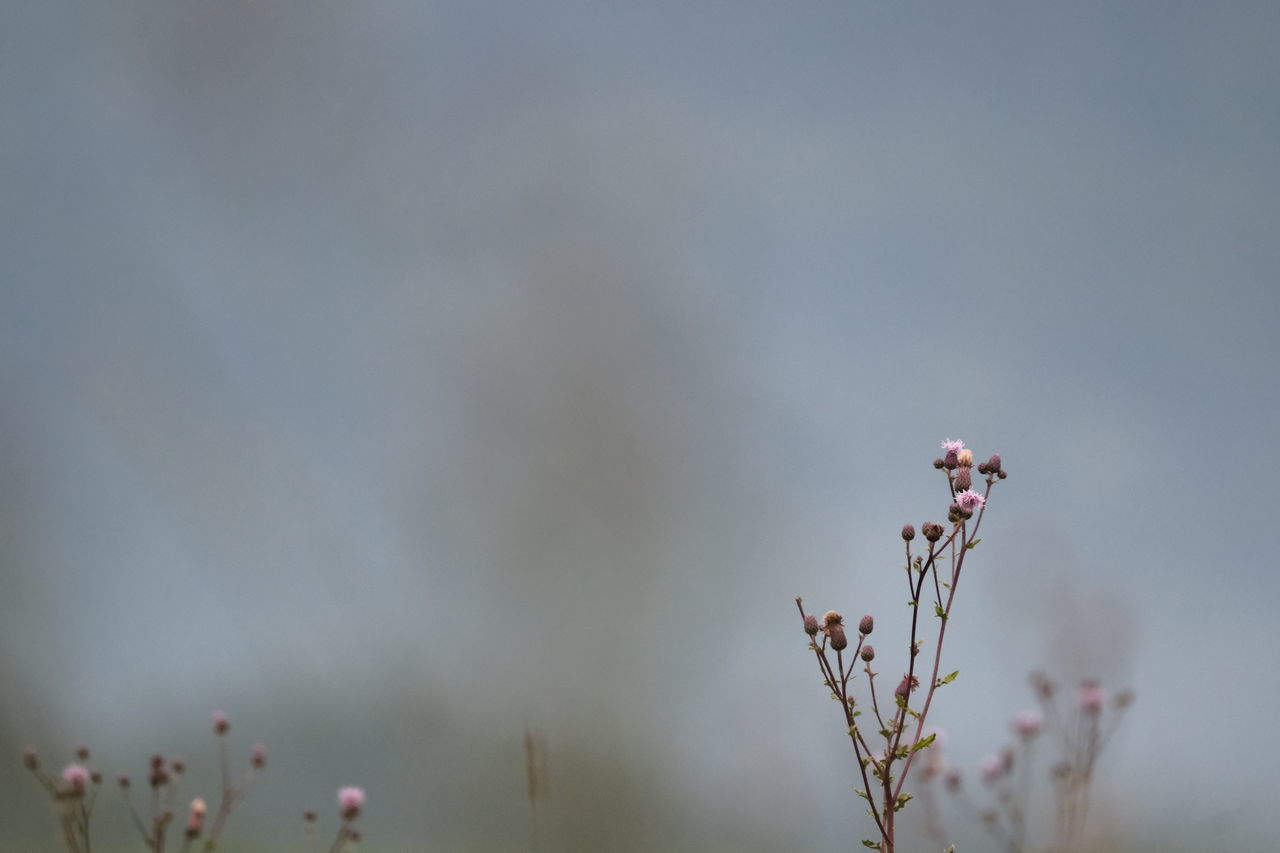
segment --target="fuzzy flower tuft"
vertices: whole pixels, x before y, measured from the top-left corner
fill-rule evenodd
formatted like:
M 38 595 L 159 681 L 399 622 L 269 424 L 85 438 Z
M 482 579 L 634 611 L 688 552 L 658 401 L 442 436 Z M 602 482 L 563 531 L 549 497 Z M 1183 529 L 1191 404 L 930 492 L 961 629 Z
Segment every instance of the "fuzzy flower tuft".
M 953 452 L 959 454 L 964 448 L 964 442 L 959 439 L 954 439 L 946 438 L 941 444 L 944 454 Z
M 955 494 L 955 500 L 958 505 L 966 511 L 971 513 L 982 507 L 985 502 L 985 497 L 975 490 L 969 489 Z
M 90 772 L 83 766 L 79 764 L 73 763 L 66 766 L 62 771 L 61 775 L 64 782 L 71 788 L 75 790 L 83 790 L 90 778 Z
M 337 798 L 341 811 L 342 817 L 347 820 L 351 820 L 358 816 L 365 802 L 365 793 L 362 788 L 351 786 L 341 788 L 338 792 Z

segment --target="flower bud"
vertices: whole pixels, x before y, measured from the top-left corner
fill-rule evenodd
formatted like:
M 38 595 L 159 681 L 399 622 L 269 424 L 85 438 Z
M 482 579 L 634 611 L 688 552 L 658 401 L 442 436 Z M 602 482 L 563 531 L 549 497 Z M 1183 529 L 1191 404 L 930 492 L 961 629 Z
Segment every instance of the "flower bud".
M 902 528 L 901 535 L 904 541 L 910 542 L 915 538 L 916 532 L 915 527 L 910 524 L 905 524 Z
M 250 760 L 251 766 L 255 769 L 261 769 L 265 766 L 266 760 L 266 749 L 264 745 L 260 743 L 255 743 L 251 749 Z
M 171 770 L 174 775 L 182 775 L 185 771 L 185 763 L 181 760 L 174 760 L 171 764 Z
M 39 758 L 35 748 L 28 747 L 23 750 L 22 757 L 22 762 L 24 767 L 29 770 L 35 770 L 39 768 L 40 764 Z
M 1002 471 L 1002 461 L 1000 455 L 994 452 L 986 463 L 988 471 L 995 473 Z
M 970 469 L 961 467 L 954 476 L 954 486 L 957 491 L 965 491 L 971 489 L 972 483 Z
M 861 649 L 860 654 L 861 659 L 865 662 L 871 662 L 875 656 L 875 651 L 873 646 L 869 644 L 864 644 Z
M 958 768 L 953 768 L 945 773 L 944 782 L 948 790 L 954 792 L 959 790 L 962 785 L 963 777 L 962 771 Z
M 211 716 L 214 732 L 218 735 L 225 735 L 229 730 L 229 718 L 225 711 L 215 711 Z
M 944 466 L 944 458 L 936 458 L 933 462 L 933 466 L 937 469 L 942 469 Z
M 948 450 L 943 459 L 943 467 L 949 470 L 954 470 L 958 465 L 958 453 L 954 450 Z
M 917 688 L 919 684 L 918 678 L 913 675 L 905 675 L 895 690 L 895 696 L 905 699 L 909 696 L 910 692 Z
M 95 770 L 90 772 L 90 780 L 92 784 L 97 785 L 101 785 L 103 778 L 101 772 Z
M 862 617 L 859 623 L 859 633 L 865 636 L 872 633 L 874 626 L 874 619 L 872 615 L 868 614 Z
M 77 759 L 82 762 L 90 760 L 90 750 L 85 746 L 79 746 L 76 752 Z
M 830 646 L 837 651 L 841 651 L 848 647 L 848 640 L 843 626 L 838 624 L 830 626 L 827 632 L 830 639 Z
M 820 629 L 820 626 L 816 616 L 812 614 L 806 614 L 803 621 L 805 633 L 812 637 L 816 635 Z
M 309 823 L 315 823 L 317 820 L 317 814 L 315 810 L 311 809 L 308 809 L 303 812 L 303 821 Z
M 121 789 L 128 789 L 131 785 L 131 780 L 129 776 L 125 774 L 121 774 L 116 781 Z

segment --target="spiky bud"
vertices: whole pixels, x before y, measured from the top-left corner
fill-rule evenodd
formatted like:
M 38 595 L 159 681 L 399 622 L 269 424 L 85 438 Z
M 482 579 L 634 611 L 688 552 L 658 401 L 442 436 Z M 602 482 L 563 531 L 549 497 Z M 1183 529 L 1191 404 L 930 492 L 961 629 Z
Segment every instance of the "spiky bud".
M 859 623 L 859 633 L 865 636 L 872 633 L 874 628 L 874 619 L 872 615 L 868 614 L 862 617 Z
M 805 633 L 812 637 L 816 636 L 820 629 L 820 626 L 816 616 L 812 614 L 806 614 L 803 621 Z
M 957 491 L 962 491 L 969 490 L 972 485 L 972 481 L 969 467 L 961 467 L 954 476 L 954 486 Z
M 942 469 L 944 466 L 944 458 L 936 458 L 933 462 L 933 466 L 937 469 Z
M 875 659 L 875 651 L 873 646 L 869 644 L 866 644 L 861 647 L 860 656 L 863 661 L 868 663 Z
M 910 542 L 915 538 L 916 532 L 915 527 L 910 524 L 905 524 L 902 528 L 901 535 L 904 541 Z
M 922 530 L 925 537 L 931 543 L 936 542 L 941 538 L 944 532 L 944 528 L 939 524 L 931 522 L 927 522 L 922 525 Z
M 895 690 L 895 696 L 905 699 L 909 696 L 910 692 L 917 688 L 919 684 L 918 678 L 913 675 L 905 675 Z
M 949 470 L 954 470 L 958 465 L 958 453 L 953 450 L 949 450 L 943 458 L 943 467 Z
M 848 640 L 843 626 L 837 624 L 828 628 L 828 633 L 831 647 L 837 651 L 841 651 L 848 647 Z
M 997 453 L 993 453 L 986 464 L 988 471 L 994 473 L 1002 471 L 1002 461 L 1000 455 Z

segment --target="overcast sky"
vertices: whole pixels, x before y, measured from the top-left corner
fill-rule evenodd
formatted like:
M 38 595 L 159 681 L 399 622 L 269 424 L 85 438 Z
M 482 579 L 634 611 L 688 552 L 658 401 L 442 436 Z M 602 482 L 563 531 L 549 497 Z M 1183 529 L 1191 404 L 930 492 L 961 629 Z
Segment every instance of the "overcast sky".
M 838 718 L 818 683 L 791 600 L 878 616 L 878 648 L 906 636 L 897 529 L 946 515 L 945 485 L 930 464 L 943 437 L 1002 454 L 1011 477 L 996 489 L 944 654 L 963 674 L 934 707 L 953 761 L 970 769 L 1006 736 L 1007 719 L 1030 701 L 1025 673 L 1042 666 L 1068 684 L 1092 674 L 1139 697 L 1104 763 L 1095 819 L 1121 842 L 1172 850 L 1261 849 L 1275 764 L 1272 605 L 1280 591 L 1269 553 L 1280 355 L 1280 10 L 1273 3 L 651 3 L 127 2 L 7 4 L 0 8 L 0 470 L 0 735 L 9 754 L 32 742 L 59 762 L 76 742 L 98 744 L 103 769 L 137 771 L 154 749 L 206 758 L 208 712 L 226 707 L 245 743 L 266 739 L 274 760 L 242 827 L 272 827 L 346 783 L 371 791 L 366 833 L 414 849 L 496 849 L 525 843 L 520 741 L 526 723 L 546 732 L 556 793 L 546 831 L 552 849 L 644 849 L 833 849 L 865 833 Z M 0 821 L 28 844 L 48 839 L 38 791 L 15 765 L 0 772 Z

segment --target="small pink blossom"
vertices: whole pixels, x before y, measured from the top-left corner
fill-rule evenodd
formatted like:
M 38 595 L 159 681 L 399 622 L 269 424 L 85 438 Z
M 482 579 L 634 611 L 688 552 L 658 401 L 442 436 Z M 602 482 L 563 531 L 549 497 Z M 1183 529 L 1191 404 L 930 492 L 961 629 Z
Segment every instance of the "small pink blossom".
M 362 788 L 351 786 L 341 788 L 338 792 L 337 799 L 344 819 L 352 819 L 358 815 L 365 802 L 365 793 Z
M 61 774 L 62 778 L 72 789 L 81 790 L 85 787 L 90 778 L 90 773 L 83 765 L 73 763 L 68 765 L 63 769 Z
M 955 496 L 956 503 L 961 507 L 968 512 L 973 512 L 982 507 L 985 502 L 985 496 L 974 490 L 970 489 L 957 493 Z
M 941 447 L 945 453 L 954 452 L 958 454 L 964 449 L 964 442 L 959 439 L 952 439 L 948 438 L 941 442 Z
M 1083 712 L 1095 714 L 1100 711 L 1105 701 L 1105 693 L 1102 687 L 1095 682 L 1090 681 L 1081 685 L 1078 696 L 1079 707 Z
M 211 713 L 211 720 L 213 727 L 215 733 L 219 735 L 226 734 L 229 730 L 229 717 L 225 711 L 218 710 Z
M 1016 733 L 1023 738 L 1031 738 L 1039 733 L 1042 723 L 1042 715 L 1037 710 L 1024 710 L 1016 715 L 1013 722 L 1013 726 Z
M 1003 773 L 1005 769 L 1005 762 L 999 755 L 988 755 L 980 762 L 980 769 L 983 779 L 989 783 L 993 782 L 999 778 Z

